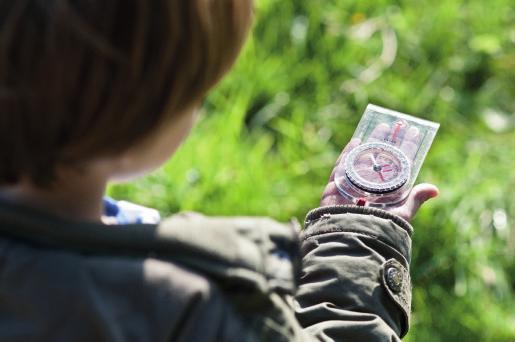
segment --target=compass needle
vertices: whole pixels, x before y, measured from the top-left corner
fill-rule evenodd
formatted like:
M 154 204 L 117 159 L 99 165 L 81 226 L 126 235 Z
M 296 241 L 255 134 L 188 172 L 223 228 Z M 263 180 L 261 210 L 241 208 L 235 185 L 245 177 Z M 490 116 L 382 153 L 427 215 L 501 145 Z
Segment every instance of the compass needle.
M 379 164 L 377 162 L 376 159 L 377 158 L 375 158 L 373 153 L 369 154 L 369 156 L 372 162 L 374 167 Z

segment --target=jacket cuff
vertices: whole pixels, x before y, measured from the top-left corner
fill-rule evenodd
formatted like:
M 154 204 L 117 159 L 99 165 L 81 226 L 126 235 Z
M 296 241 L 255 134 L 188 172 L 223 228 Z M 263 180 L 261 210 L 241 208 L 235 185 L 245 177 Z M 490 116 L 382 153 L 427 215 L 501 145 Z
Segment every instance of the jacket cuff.
M 341 232 L 359 234 L 372 237 L 388 245 L 400 253 L 403 257 L 399 261 L 403 263 L 405 267 L 409 267 L 411 256 L 411 236 L 413 229 L 411 225 L 405 220 L 400 217 L 380 209 L 367 207 L 361 207 L 350 205 L 333 206 L 321 207 L 313 210 L 308 213 L 305 221 L 304 229 L 301 233 L 300 239 L 304 240 L 312 236 L 323 234 Z
M 377 241 L 381 243 L 368 246 L 382 256 L 382 264 L 377 265 L 380 271 L 379 280 L 386 294 L 400 308 L 404 318 L 400 330 L 401 337 L 408 333 L 411 308 L 411 281 L 409 273 L 409 266 L 411 255 L 411 236 L 413 229 L 411 225 L 402 218 L 380 209 L 348 205 L 321 207 L 308 212 L 305 222 L 305 226 L 300 238 L 303 243 L 313 238 L 318 239 L 330 235 L 341 233 L 349 237 L 362 237 L 371 241 Z M 380 247 L 386 245 L 390 248 Z
M 305 227 L 321 218 L 321 217 L 325 215 L 350 213 L 357 214 L 364 214 L 373 215 L 380 218 L 388 219 L 395 223 L 400 227 L 404 229 L 408 234 L 411 237 L 413 230 L 412 226 L 408 222 L 402 218 L 396 215 L 390 213 L 384 210 L 376 208 L 351 205 L 336 205 L 330 206 L 321 207 L 311 210 L 307 215 L 304 223 Z

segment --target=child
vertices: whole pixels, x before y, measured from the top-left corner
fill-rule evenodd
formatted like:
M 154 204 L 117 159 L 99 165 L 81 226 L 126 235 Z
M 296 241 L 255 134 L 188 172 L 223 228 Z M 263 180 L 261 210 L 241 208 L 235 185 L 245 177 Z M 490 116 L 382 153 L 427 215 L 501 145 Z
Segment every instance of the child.
M 253 16 L 252 0 L 112 0 L 108 1 L 92 0 L 5 0 L 0 3 L 0 341 L 180 341 L 399 340 L 408 330 L 411 294 L 409 276 L 411 218 L 423 202 L 438 193 L 432 185 L 417 186 L 404 206 L 387 211 L 347 205 L 334 189 L 332 178 L 323 196 L 322 206 L 308 214 L 304 231 L 299 238 L 295 224 L 281 224 L 266 218 L 210 218 L 197 214 L 180 214 L 156 223 L 158 215 L 121 215 L 128 206 L 103 197 L 107 182 L 131 179 L 157 168 L 171 156 L 192 127 L 202 99 L 233 64 L 247 35 Z M 126 223 L 118 230 L 112 223 Z

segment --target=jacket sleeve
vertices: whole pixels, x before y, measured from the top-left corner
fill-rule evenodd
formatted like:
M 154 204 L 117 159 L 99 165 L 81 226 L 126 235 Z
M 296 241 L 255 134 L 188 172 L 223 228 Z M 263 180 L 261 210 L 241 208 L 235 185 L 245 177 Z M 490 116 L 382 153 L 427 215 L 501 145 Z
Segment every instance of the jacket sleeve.
M 301 235 L 302 270 L 299 287 L 296 297 L 296 317 L 307 332 L 321 340 L 380 341 L 398 341 L 408 332 L 411 300 L 411 285 L 409 271 L 412 226 L 401 218 L 379 209 L 350 206 L 335 206 L 315 209 L 309 213 L 306 219 L 305 229 Z

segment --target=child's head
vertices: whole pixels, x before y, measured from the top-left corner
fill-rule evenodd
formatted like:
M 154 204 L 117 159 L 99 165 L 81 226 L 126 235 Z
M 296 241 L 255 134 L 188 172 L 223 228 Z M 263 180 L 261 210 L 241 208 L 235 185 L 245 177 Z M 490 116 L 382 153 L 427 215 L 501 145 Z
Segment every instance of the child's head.
M 91 160 L 115 155 L 131 148 L 144 140 L 163 125 L 171 125 L 196 107 L 206 93 L 232 65 L 244 41 L 250 25 L 253 9 L 251 0 L 43 0 L 6 0 L 0 2 L 0 186 L 11 185 L 23 180 L 39 185 L 47 185 L 55 176 L 56 166 L 78 166 Z

